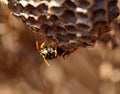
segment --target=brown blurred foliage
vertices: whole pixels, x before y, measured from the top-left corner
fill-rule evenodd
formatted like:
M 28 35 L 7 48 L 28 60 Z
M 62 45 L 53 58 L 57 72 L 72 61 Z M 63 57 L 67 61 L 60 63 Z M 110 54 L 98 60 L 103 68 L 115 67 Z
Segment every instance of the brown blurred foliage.
M 11 15 L 6 6 L 4 6 L 0 5 L 0 94 L 74 94 L 72 93 L 79 94 L 120 94 L 120 39 L 120 15 L 118 18 L 112 25 L 112 27 L 113 27 L 111 31 L 103 35 L 99 41 L 96 44 L 94 48 L 80 48 L 78 49 L 74 52 L 66 59 L 65 60 L 61 59 L 56 59 L 49 61 L 51 65 L 52 66 L 48 67 L 44 64 L 42 59 L 38 54 L 35 48 L 35 41 L 38 40 L 42 42 L 42 41 L 38 35 L 32 32 L 26 27 L 25 27 L 23 23 Z M 119 4 L 120 6 L 120 1 Z

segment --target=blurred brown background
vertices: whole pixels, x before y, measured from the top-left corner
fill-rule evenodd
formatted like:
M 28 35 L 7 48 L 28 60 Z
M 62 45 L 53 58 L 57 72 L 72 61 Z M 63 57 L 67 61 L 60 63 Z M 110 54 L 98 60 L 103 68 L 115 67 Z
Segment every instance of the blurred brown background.
M 0 94 L 74 94 L 120 94 L 120 33 L 119 35 L 120 29 L 120 17 L 119 15 L 118 19 L 114 22 L 112 30 L 104 35 L 96 44 L 94 48 L 80 48 L 70 55 L 66 60 L 60 59 L 56 59 L 49 61 L 51 64 L 50 68 L 46 66 L 42 59 L 38 54 L 35 48 L 35 41 L 40 39 L 38 35 L 28 30 L 28 28 L 24 26 L 22 22 L 13 17 L 5 6 L 0 5 Z M 120 6 L 120 0 L 118 0 L 119 4 L 118 5 Z

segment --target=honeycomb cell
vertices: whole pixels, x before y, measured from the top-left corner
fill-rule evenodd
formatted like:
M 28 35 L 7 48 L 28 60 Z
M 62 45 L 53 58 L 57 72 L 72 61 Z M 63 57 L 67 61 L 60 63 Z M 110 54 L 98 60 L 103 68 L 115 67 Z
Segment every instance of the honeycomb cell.
M 67 32 L 72 34 L 76 34 L 77 31 L 74 25 L 66 25 L 65 28 Z
M 89 9 L 93 3 L 93 0 L 76 0 L 76 2 L 75 2 L 77 6 L 82 8 L 85 9 Z
M 76 20 L 76 18 L 74 12 L 69 10 L 65 10 L 67 11 L 64 11 L 63 15 L 62 13 L 61 19 L 63 19 L 63 21 L 67 24 L 75 24 Z
M 76 4 L 73 2 L 69 0 L 66 0 L 64 4 L 65 8 L 65 9 L 73 11 L 75 11 L 76 7 Z

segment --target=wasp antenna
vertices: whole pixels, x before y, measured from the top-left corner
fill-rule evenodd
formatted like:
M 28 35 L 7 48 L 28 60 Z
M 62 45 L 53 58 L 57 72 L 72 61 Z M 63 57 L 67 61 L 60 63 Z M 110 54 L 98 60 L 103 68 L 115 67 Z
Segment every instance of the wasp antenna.
M 40 47 L 40 48 L 44 48 L 45 44 L 45 42 L 43 42 Z
M 47 60 L 46 60 L 44 56 L 43 57 L 44 61 L 47 66 L 51 66 L 50 65 Z
M 36 43 L 36 49 L 39 50 L 39 45 L 37 40 Z

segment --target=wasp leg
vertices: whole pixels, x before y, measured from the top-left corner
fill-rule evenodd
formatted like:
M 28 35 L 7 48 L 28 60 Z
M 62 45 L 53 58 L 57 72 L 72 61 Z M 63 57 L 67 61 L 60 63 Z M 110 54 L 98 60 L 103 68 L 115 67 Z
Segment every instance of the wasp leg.
M 45 42 L 43 42 L 40 47 L 40 48 L 44 48 L 45 44 Z
M 64 54 L 63 52 L 61 56 L 65 59 L 69 56 L 70 52 L 69 51 L 65 51 Z
M 39 45 L 37 40 L 36 43 L 36 49 L 39 50 Z
M 42 56 L 46 65 L 49 66 L 50 66 L 50 65 L 47 60 L 46 60 L 44 56 Z
M 69 54 L 75 51 L 76 50 L 71 50 L 73 51 L 66 51 L 62 53 L 64 54 L 60 55 L 65 59 L 69 56 Z

